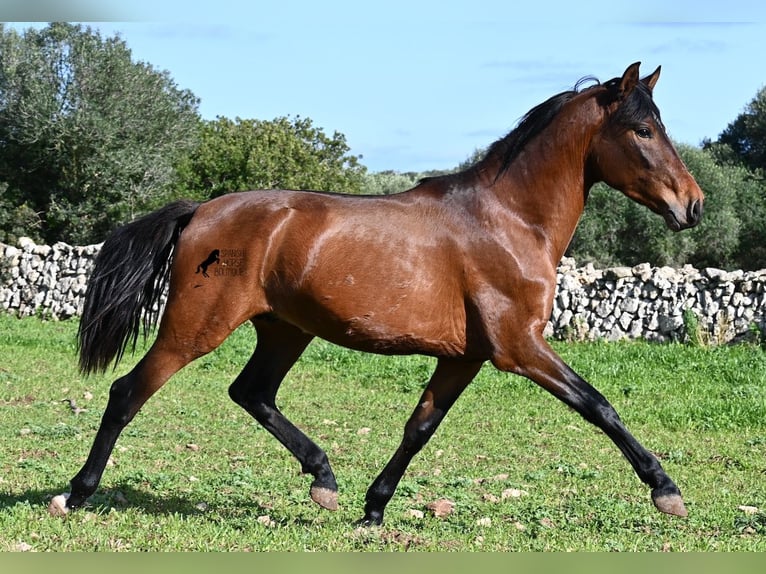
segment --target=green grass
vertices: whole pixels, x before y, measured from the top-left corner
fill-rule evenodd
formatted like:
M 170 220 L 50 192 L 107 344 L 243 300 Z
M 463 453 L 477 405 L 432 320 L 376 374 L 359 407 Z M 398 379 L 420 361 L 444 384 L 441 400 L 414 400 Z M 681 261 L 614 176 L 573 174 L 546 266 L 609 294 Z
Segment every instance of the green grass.
M 766 353 L 754 345 L 711 348 L 640 343 L 597 343 L 555 344 L 564 359 L 609 398 L 636 437 L 659 457 L 682 491 L 690 514 L 687 519 L 670 518 L 655 511 L 646 488 L 606 436 L 529 381 L 484 368 L 410 467 L 388 508 L 383 527 L 359 528 L 353 523 L 362 516 L 365 490 L 397 447 L 403 427 L 435 362 L 419 357 L 379 357 L 347 351 L 319 341 L 313 343 L 283 385 L 278 400 L 284 412 L 326 450 L 339 480 L 339 512 L 321 510 L 308 497 L 310 478 L 299 474 L 299 465 L 280 444 L 228 398 L 226 389 L 248 357 L 255 341 L 251 327 L 239 329 L 220 349 L 181 371 L 150 401 L 122 435 L 99 488 L 87 507 L 62 519 L 47 516 L 49 497 L 64 491 L 87 454 L 105 406 L 111 381 L 139 358 L 129 358 L 112 374 L 82 378 L 76 370 L 75 343 L 76 322 L 49 322 L 0 316 L 0 550 L 115 550 L 518 551 L 527 550 L 766 551 Z M 451 515 L 437 519 L 426 505 L 444 498 L 456 504 Z M 519 497 L 506 496 L 511 488 L 527 492 Z M 738 509 L 744 505 L 759 508 L 753 515 Z M 68 400 L 87 410 L 74 414 Z

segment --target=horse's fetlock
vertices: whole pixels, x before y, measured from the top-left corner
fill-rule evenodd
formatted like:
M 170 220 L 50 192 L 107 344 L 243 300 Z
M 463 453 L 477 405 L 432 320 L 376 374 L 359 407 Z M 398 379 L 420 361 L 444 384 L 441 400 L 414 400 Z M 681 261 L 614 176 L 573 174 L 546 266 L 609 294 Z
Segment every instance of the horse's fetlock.
M 314 484 L 320 486 L 337 489 L 335 478 L 330 466 L 329 460 L 325 452 L 317 446 L 317 450 L 306 456 L 302 463 L 302 472 L 314 476 L 315 478 Z
M 383 519 L 383 512 L 376 510 L 374 511 L 366 511 L 364 516 L 358 523 L 360 526 L 367 527 L 379 526 L 382 525 Z

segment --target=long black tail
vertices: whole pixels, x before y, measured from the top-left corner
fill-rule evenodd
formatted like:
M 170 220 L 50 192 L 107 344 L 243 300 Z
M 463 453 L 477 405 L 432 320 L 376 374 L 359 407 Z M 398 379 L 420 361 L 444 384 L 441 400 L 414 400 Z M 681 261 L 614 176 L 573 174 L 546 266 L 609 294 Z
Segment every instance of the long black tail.
M 189 201 L 177 201 L 117 229 L 105 241 L 96 259 L 86 292 L 84 306 L 78 333 L 79 362 L 82 373 L 104 372 L 112 361 L 117 365 L 130 342 L 134 351 L 142 322 L 145 338 L 160 316 L 160 299 L 169 279 L 172 251 L 182 230 L 188 223 L 200 204 Z

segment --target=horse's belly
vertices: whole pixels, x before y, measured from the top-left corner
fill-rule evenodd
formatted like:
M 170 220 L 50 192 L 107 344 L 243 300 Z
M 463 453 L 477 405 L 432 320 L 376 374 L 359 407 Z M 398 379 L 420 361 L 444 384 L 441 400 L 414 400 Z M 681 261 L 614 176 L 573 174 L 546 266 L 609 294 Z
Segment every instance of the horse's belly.
M 376 313 L 374 311 L 350 318 L 342 322 L 343 332 L 338 334 L 340 344 L 357 349 L 386 354 L 403 354 L 416 353 L 440 356 L 461 356 L 465 349 L 465 338 L 455 331 L 452 325 L 445 324 L 441 321 L 430 321 L 424 318 L 399 316 L 395 319 L 391 317 L 376 317 Z
M 340 295 L 326 295 L 317 299 L 303 300 L 301 305 L 292 308 L 286 319 L 314 335 L 340 345 L 359 350 L 383 354 L 422 354 L 438 356 L 461 356 L 465 350 L 465 317 L 462 307 L 447 307 L 437 308 L 424 302 L 410 301 L 403 295 L 397 298 L 389 298 L 372 295 L 353 301 Z

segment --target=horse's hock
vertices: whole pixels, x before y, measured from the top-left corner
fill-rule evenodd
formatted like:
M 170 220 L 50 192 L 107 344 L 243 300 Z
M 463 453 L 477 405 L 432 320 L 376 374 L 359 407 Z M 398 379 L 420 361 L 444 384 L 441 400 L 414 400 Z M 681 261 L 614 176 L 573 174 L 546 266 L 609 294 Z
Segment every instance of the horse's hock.
M 708 343 L 722 343 L 749 337 L 766 330 L 766 270 L 750 272 L 721 270 L 712 268 L 698 270 L 688 265 L 679 269 L 641 264 L 634 267 L 619 267 L 597 270 L 591 264 L 578 268 L 572 258 L 564 258 L 558 268 L 557 289 L 552 316 L 546 328 L 546 335 L 558 339 L 591 340 L 644 339 L 654 341 L 688 340 L 691 336 Z M 4 312 L 20 316 L 38 315 L 45 318 L 66 319 L 80 315 L 89 275 L 101 245 L 73 246 L 60 242 L 52 246 L 38 245 L 28 238 L 20 238 L 17 247 L 0 243 L 0 304 Z

